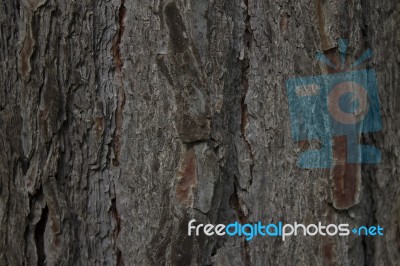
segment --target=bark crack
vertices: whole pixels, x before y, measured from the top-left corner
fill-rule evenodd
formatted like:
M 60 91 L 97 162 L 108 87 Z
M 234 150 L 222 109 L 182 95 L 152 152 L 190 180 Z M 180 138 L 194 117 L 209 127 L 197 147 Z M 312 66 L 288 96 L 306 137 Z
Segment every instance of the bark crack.
M 246 9 L 245 14 L 245 29 L 243 37 L 244 39 L 244 51 L 242 63 L 242 82 L 241 80 L 242 85 L 241 106 L 241 118 L 240 129 L 243 140 L 247 147 L 249 152 L 250 162 L 251 160 L 250 167 L 250 178 L 251 176 L 250 183 L 252 180 L 252 175 L 254 163 L 254 154 L 252 146 L 246 134 L 246 129 L 248 125 L 248 107 L 246 101 L 246 97 L 248 93 L 249 89 L 249 85 L 248 76 L 250 68 L 250 51 L 252 43 L 252 32 L 250 22 L 250 16 L 248 12 L 248 0 L 245 0 Z
M 237 187 L 238 187 L 238 185 L 235 181 L 234 186 L 234 190 L 229 199 L 231 207 L 233 208 L 236 213 L 238 219 L 241 225 L 242 224 L 247 224 L 248 222 L 248 215 L 243 209 L 242 204 L 240 200 Z M 251 260 L 248 241 L 244 240 L 243 245 L 244 249 L 243 251 L 243 255 L 244 263 L 246 266 L 251 265 Z
M 248 9 L 248 0 L 244 0 L 244 4 L 246 5 L 245 14 L 245 26 L 243 38 L 244 38 L 244 51 L 242 65 L 242 84 L 241 107 L 241 119 L 240 128 L 243 139 L 248 149 L 250 160 L 250 186 L 252 183 L 252 175 L 254 163 L 254 156 L 253 149 L 249 140 L 246 134 L 246 129 L 248 125 L 248 107 L 246 102 L 246 98 L 249 90 L 249 83 L 248 76 L 250 68 L 250 53 L 252 42 L 252 32 L 250 22 L 250 17 Z M 239 197 L 237 189 L 238 183 L 236 186 L 234 183 L 234 191 L 233 195 L 234 205 L 236 211 L 239 219 L 242 224 L 248 222 L 248 214 L 244 211 L 241 203 Z M 244 265 L 251 265 L 251 261 L 250 250 L 248 241 L 244 240 L 243 245 L 244 249 L 243 251 Z
M 42 212 L 41 217 L 35 228 L 34 235 L 36 247 L 37 257 L 37 266 L 46 265 L 45 241 L 44 236 L 47 222 L 48 218 L 49 212 L 47 205 L 42 209 Z
M 125 29 L 125 21 L 126 13 L 125 0 L 121 0 L 121 3 L 119 8 L 117 21 L 118 28 L 113 40 L 112 51 L 114 59 L 117 74 L 121 74 L 121 70 L 123 65 L 123 61 L 121 57 L 120 45 Z
M 121 143 L 120 139 L 122 134 L 123 118 L 123 112 L 125 105 L 125 101 L 126 99 L 124 90 L 122 86 L 122 84 L 118 91 L 118 100 L 117 107 L 115 113 L 115 129 L 113 139 L 114 158 L 113 158 L 112 162 L 114 166 L 118 166 L 119 164 L 119 157 L 121 149 Z
M 117 255 L 116 261 L 116 265 L 119 266 L 123 266 L 124 264 L 121 251 L 117 246 L 116 243 L 118 237 L 121 230 L 121 221 L 119 213 L 117 207 L 116 202 L 116 198 L 113 198 L 111 201 L 112 206 L 111 207 L 112 214 L 115 222 L 115 228 L 113 232 L 113 243 L 114 249 L 116 252 L 116 257 Z
M 115 166 L 119 166 L 119 157 L 121 149 L 121 145 L 120 140 L 122 134 L 123 116 L 123 111 L 125 104 L 125 92 L 123 86 L 122 79 L 122 75 L 121 71 L 124 63 L 121 54 L 121 50 L 120 46 L 121 42 L 125 29 L 125 21 L 126 13 L 125 0 L 121 0 L 117 21 L 118 27 L 117 33 L 115 35 L 113 40 L 112 51 L 114 59 L 115 65 L 115 73 L 118 79 L 119 85 L 118 93 L 117 106 L 115 113 L 115 129 L 113 137 L 113 143 L 114 157 L 111 163 Z

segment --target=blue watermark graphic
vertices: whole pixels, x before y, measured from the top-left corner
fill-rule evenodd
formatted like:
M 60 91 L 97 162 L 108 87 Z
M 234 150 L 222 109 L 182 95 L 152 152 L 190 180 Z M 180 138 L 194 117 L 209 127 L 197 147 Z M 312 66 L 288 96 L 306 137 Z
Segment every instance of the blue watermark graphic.
M 341 39 L 339 45 L 340 64 L 336 67 L 323 53 L 317 53 L 317 59 L 329 66 L 341 72 L 316 76 L 294 78 L 287 80 L 286 87 L 288 96 L 290 117 L 291 121 L 292 137 L 295 141 L 319 141 L 321 145 L 320 149 L 304 151 L 299 157 L 297 163 L 300 168 L 333 168 L 333 136 L 346 136 L 346 162 L 354 164 L 359 163 L 379 163 L 381 159 L 381 153 L 375 146 L 360 144 L 360 137 L 362 133 L 376 132 L 382 130 L 382 122 L 379 107 L 378 87 L 375 70 L 367 69 L 351 71 L 345 71 L 346 53 L 348 41 Z M 372 56 L 372 52 L 369 48 L 363 55 L 350 66 L 353 69 Z

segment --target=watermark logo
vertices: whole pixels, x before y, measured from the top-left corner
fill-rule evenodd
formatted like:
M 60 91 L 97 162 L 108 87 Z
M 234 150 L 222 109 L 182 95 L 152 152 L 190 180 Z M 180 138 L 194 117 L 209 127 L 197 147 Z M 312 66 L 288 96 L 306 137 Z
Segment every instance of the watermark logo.
M 188 236 L 204 234 L 204 235 L 209 236 L 217 235 L 218 236 L 224 236 L 226 235 L 232 237 L 237 236 L 241 237 L 242 235 L 248 242 L 257 236 L 264 237 L 278 237 L 285 241 L 291 236 L 314 236 L 318 235 L 323 236 L 349 236 L 351 233 L 357 236 L 384 236 L 384 229 L 380 226 L 362 226 L 358 228 L 354 228 L 351 230 L 349 224 L 338 224 L 340 225 L 332 224 L 324 225 L 320 222 L 313 224 L 306 225 L 296 222 L 292 224 L 284 224 L 283 222 L 264 224 L 260 221 L 253 224 L 242 224 L 238 222 L 231 223 L 227 225 L 223 224 L 219 224 L 215 225 L 211 224 L 196 224 L 196 220 L 192 219 L 188 224 Z
M 346 57 L 348 44 L 347 40 L 342 39 L 338 42 L 340 61 L 338 65 L 333 64 L 323 53 L 317 53 L 317 59 L 339 72 L 325 75 L 293 78 L 286 81 L 286 86 L 288 97 L 292 134 L 292 138 L 296 141 L 318 141 L 321 147 L 304 151 L 299 157 L 297 163 L 300 168 L 332 168 L 334 164 L 333 147 L 334 143 L 333 138 L 342 136 L 346 138 L 343 150 L 345 163 L 353 164 L 368 163 L 378 163 L 382 160 L 380 151 L 372 145 L 360 144 L 360 137 L 362 133 L 378 132 L 383 128 L 379 108 L 378 87 L 375 70 L 369 69 L 347 71 L 357 67 L 372 56 L 372 52 L 369 48 L 363 55 L 350 66 L 346 66 Z

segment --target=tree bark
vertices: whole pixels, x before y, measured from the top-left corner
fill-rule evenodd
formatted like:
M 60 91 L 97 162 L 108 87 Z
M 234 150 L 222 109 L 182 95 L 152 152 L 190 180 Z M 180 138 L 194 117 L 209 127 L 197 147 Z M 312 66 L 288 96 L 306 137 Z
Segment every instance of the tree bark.
M 400 263 L 399 136 L 400 34 L 399 30 L 400 6 L 396 0 L 333 1 L 317 0 L 280 1 L 260 0 L 187 0 L 119 1 L 3 0 L 0 6 L 0 148 L 0 265 L 369 265 L 395 265 Z M 292 140 L 285 82 L 288 78 L 329 73 L 329 69 L 315 60 L 314 53 L 320 50 L 332 58 L 337 54 L 338 38 L 350 39 L 349 57 L 356 58 L 369 46 L 374 52 L 374 58 L 366 65 L 377 71 L 383 131 L 364 135 L 364 140 L 377 146 L 382 151 L 382 163 L 361 167 L 359 179 L 352 181 L 360 191 L 346 208 L 336 209 L 333 173 L 329 170 L 305 170 L 295 166 L 301 148 Z M 348 223 L 354 225 L 379 224 L 385 228 L 385 236 L 376 238 L 346 237 L 296 237 L 284 242 L 277 238 L 255 238 L 247 243 L 242 237 L 188 236 L 187 225 L 192 218 L 201 223 L 259 222 Z

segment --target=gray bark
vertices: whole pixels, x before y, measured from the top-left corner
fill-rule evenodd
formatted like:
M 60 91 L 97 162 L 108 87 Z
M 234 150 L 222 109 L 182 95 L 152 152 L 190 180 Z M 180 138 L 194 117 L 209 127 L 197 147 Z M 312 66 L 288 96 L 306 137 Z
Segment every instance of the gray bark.
M 280 1 L 260 0 L 186 0 L 122 1 L 3 0 L 0 6 L 0 148 L 0 265 L 364 265 L 395 265 L 400 263 L 399 132 L 400 33 L 398 29 L 400 6 L 396 0 L 333 1 L 317 0 Z M 355 58 L 370 46 L 376 55 L 368 65 L 377 71 L 384 131 L 363 136 L 380 149 L 383 156 L 380 165 L 362 166 L 359 177 L 352 186 L 361 188 L 360 193 L 346 200 L 346 208 L 336 209 L 333 203 L 340 202 L 330 170 L 303 170 L 295 165 L 301 148 L 291 138 L 285 80 L 291 77 L 316 75 L 330 72 L 327 68 L 316 61 L 313 55 L 318 50 L 332 56 L 337 52 L 337 38 L 350 39 L 350 57 Z M 385 236 L 374 238 L 346 237 L 297 237 L 284 242 L 277 238 L 256 238 L 249 242 L 240 237 L 188 237 L 187 222 L 195 218 L 198 223 L 263 222 L 277 221 L 315 223 L 379 224 L 385 228 Z

